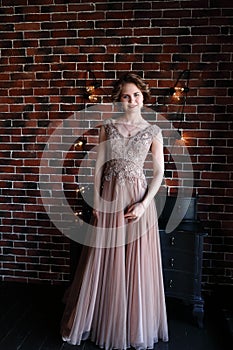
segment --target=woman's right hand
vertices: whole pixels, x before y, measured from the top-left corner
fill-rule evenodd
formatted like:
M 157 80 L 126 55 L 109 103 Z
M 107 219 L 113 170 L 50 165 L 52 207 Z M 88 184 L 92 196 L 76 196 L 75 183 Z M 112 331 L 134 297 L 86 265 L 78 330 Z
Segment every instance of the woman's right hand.
M 132 204 L 128 209 L 124 216 L 127 220 L 132 221 L 137 221 L 141 218 L 145 211 L 145 207 L 143 203 L 141 202 L 137 202 L 139 203 Z
M 93 209 L 92 212 L 93 216 L 98 220 L 99 216 L 99 212 L 95 209 Z

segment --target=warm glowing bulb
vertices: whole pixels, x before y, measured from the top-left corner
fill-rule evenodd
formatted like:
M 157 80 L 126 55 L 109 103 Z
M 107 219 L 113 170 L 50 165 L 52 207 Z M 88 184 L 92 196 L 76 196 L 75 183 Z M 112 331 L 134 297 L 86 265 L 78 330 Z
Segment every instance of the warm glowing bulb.
M 75 211 L 75 216 L 79 216 L 82 215 L 82 211 L 77 211 L 76 213 Z
M 97 102 L 98 98 L 98 96 L 96 95 L 92 95 L 94 94 L 91 95 L 88 97 L 90 101 L 90 102 L 95 103 L 93 102 Z
M 179 101 L 182 96 L 184 89 L 185 88 L 178 87 L 173 88 L 175 89 L 175 92 L 173 93 L 173 97 Z
M 83 146 L 83 144 L 84 144 L 82 140 L 79 140 L 76 144 L 75 142 L 75 146 L 74 144 L 75 148 L 79 148 Z
M 76 189 L 76 193 L 81 193 L 79 192 L 84 193 L 85 191 L 85 187 L 83 186 L 81 187 Z
M 92 86 L 87 86 L 86 89 L 87 92 L 91 94 L 95 91 L 95 86 L 91 85 Z

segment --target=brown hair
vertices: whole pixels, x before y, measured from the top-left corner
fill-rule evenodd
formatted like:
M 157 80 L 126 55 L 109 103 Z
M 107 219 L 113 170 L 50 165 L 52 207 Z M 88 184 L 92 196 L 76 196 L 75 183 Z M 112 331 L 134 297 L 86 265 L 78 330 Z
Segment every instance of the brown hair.
M 115 102 L 119 102 L 121 97 L 121 93 L 123 86 L 127 83 L 131 83 L 135 84 L 142 93 L 143 94 L 144 102 L 148 102 L 150 98 L 150 92 L 148 84 L 144 82 L 140 76 L 136 74 L 132 73 L 127 73 L 118 79 L 114 85 L 112 93 L 112 101 Z

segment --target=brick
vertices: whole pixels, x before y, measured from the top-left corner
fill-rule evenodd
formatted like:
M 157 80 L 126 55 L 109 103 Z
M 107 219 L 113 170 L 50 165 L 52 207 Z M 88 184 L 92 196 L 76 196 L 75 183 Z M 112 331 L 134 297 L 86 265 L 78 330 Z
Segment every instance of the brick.
M 230 8 L 229 4 L 230 6 L 230 4 L 228 0 L 210 0 L 210 7 L 212 8 L 217 7 L 218 9 L 218 7 L 222 9 L 223 8 Z
M 198 27 L 195 27 L 191 29 L 191 35 L 216 35 L 220 34 L 220 28 L 215 26 L 211 27 L 212 26 L 202 26 Z
M 102 21 L 98 21 L 96 24 L 97 28 L 121 28 L 122 26 L 122 21 L 118 20 L 113 20 L 109 21 L 111 20 L 105 21 L 106 20 Z
M 116 37 L 114 36 L 121 37 L 128 37 L 133 36 L 133 29 L 131 28 L 121 28 L 116 30 L 116 28 L 112 29 L 107 29 L 101 34 L 108 37 Z M 99 35 L 98 34 L 98 32 L 97 35 L 97 36 L 100 36 L 102 35 Z
M 95 4 L 93 3 L 79 3 L 75 2 L 74 6 L 73 4 L 68 4 L 68 11 L 72 12 L 85 11 L 94 11 L 95 7 Z M 99 9 L 98 7 L 97 9 Z
M 88 21 L 90 20 L 94 20 L 98 22 L 100 22 L 96 20 L 106 19 L 105 18 L 105 13 L 101 11 L 89 11 L 87 12 L 82 12 L 78 13 L 78 20 L 82 20 L 85 21 L 88 17 Z
M 31 22 L 33 23 L 31 23 L 28 22 L 24 23 L 19 23 L 15 24 L 14 28 L 15 28 L 16 31 L 39 31 L 40 29 L 40 23 Z
M 76 46 L 83 45 L 92 45 L 94 40 L 96 40 L 96 38 L 89 37 L 91 38 L 85 37 L 86 38 L 80 37 L 78 36 L 77 38 L 73 39 L 68 38 L 67 41 L 67 45 L 72 45 Z M 103 42 L 105 39 L 106 38 L 103 38 Z
M 203 54 L 202 56 L 202 60 L 203 62 L 208 61 L 208 62 L 219 61 L 217 62 L 222 61 L 229 61 L 230 55 L 231 54 Z

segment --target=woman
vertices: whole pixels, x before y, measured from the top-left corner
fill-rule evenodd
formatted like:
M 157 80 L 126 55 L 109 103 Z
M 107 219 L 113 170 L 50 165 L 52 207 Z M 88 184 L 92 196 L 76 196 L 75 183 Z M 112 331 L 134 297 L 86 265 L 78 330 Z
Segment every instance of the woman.
M 149 88 L 138 75 L 128 73 L 116 82 L 112 95 L 114 103 L 119 103 L 122 108 L 122 114 L 116 119 L 108 119 L 101 128 L 95 174 L 94 217 L 94 223 L 91 236 L 95 238 L 95 243 L 84 249 L 80 263 L 70 290 L 62 322 L 62 332 L 63 340 L 75 345 L 79 345 L 81 341 L 89 338 L 101 348 L 110 349 L 125 349 L 131 347 L 138 349 L 153 348 L 155 343 L 160 340 L 167 341 L 168 335 L 166 311 L 163 284 L 158 226 L 154 198 L 161 184 L 164 170 L 163 147 L 161 131 L 156 125 L 149 124 L 142 116 L 141 111 L 144 103 L 149 97 Z M 143 165 L 149 151 L 151 149 L 153 164 L 153 179 L 148 187 L 143 170 Z

